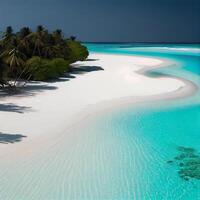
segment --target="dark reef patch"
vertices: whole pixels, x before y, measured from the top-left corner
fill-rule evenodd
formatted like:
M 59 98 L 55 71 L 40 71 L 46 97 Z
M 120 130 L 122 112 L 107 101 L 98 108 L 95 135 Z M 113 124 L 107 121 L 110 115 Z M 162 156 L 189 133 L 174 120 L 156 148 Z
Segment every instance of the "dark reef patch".
M 196 149 L 181 146 L 177 148 L 178 152 L 178 155 L 172 160 L 168 160 L 167 163 L 170 164 L 176 164 L 178 171 L 179 177 L 186 181 L 188 181 L 191 179 L 193 179 L 200 180 L 200 153 L 195 150 Z

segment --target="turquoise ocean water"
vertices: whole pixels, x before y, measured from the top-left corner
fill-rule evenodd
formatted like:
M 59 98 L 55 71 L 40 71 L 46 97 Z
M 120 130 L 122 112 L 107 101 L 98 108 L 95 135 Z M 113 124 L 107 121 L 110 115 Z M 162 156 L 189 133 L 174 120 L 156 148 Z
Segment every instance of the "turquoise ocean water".
M 159 102 L 141 106 L 137 108 L 131 107 L 125 109 L 121 109 L 110 114 L 99 120 L 98 124 L 98 128 L 115 139 L 117 143 L 114 148 L 118 157 L 115 164 L 120 166 L 118 170 L 116 184 L 120 191 L 115 199 L 158 200 L 164 199 L 171 200 L 179 199 L 184 200 L 195 200 L 200 199 L 200 180 L 192 179 L 189 181 L 182 179 L 178 174 L 179 167 L 175 164 L 170 165 L 165 162 L 172 159 L 178 154 L 177 148 L 180 146 L 193 148 L 200 152 L 200 92 L 198 91 L 195 95 L 185 98 L 169 102 Z M 148 56 L 158 58 L 164 58 L 173 61 L 174 65 L 164 68 L 151 71 L 147 75 L 152 76 L 173 75 L 184 78 L 191 81 L 199 87 L 200 85 L 200 45 L 142 45 L 120 44 L 86 44 L 92 53 L 93 52 Z M 114 156 L 111 151 L 111 157 L 116 157 Z
M 120 107 L 108 113 L 103 114 L 91 121 L 82 128 L 81 133 L 79 128 L 70 133 L 56 133 L 49 143 L 41 146 L 39 142 L 36 150 L 32 151 L 32 147 L 23 150 L 22 154 L 18 154 L 17 161 L 13 158 L 7 158 L 7 162 L 0 160 L 0 200 L 119 200 L 200 200 L 200 181 L 192 178 L 188 181 L 180 177 L 178 173 L 180 167 L 175 163 L 174 158 L 179 154 L 178 147 L 190 147 L 200 152 L 200 93 L 198 90 L 194 95 L 184 98 L 171 101 L 162 101 L 154 103 L 143 104 L 136 107 L 134 105 L 124 108 Z M 157 77 L 165 75 L 172 75 L 185 78 L 191 81 L 199 87 L 200 85 L 200 45 L 143 45 L 121 44 L 86 44 L 91 52 L 96 52 L 129 55 L 137 55 L 168 59 L 172 61 L 173 65 L 168 67 L 151 71 L 146 75 Z M 171 164 L 167 163 L 170 159 L 174 161 Z

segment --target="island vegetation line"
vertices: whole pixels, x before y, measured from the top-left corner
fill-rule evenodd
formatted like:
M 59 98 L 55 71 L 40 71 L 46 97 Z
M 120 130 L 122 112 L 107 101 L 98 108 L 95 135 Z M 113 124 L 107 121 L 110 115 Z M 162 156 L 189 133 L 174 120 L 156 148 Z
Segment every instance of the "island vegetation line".
M 8 26 L 5 31 L 2 35 L 0 41 L 0 88 L 3 89 L 15 89 L 19 86 L 25 85 L 29 81 L 45 81 L 49 79 L 57 78 L 62 75 L 71 70 L 71 64 L 77 61 L 84 61 L 88 57 L 89 53 L 86 47 L 81 44 L 81 42 L 77 41 L 75 36 L 71 36 L 70 38 L 65 38 L 61 29 L 58 29 L 50 33 L 47 29 L 40 25 L 36 28 L 36 31 L 32 31 L 29 27 L 24 27 L 19 30 L 19 32 L 14 32 L 11 26 Z

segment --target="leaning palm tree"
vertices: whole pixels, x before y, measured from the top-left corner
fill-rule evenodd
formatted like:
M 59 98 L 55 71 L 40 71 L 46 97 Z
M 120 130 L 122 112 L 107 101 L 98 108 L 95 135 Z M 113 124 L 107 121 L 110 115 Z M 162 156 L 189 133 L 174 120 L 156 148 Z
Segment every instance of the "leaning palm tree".
M 12 86 L 16 86 L 17 80 L 19 80 L 25 71 L 24 69 L 25 63 L 25 58 L 24 54 L 20 52 L 17 48 L 12 48 L 14 49 L 8 50 L 6 51 L 1 54 L 0 57 L 8 67 L 9 71 L 8 69 L 9 72 L 8 72 L 11 77 L 15 79 L 14 80 L 12 83 Z
M 23 54 L 16 49 L 18 48 L 15 48 L 9 51 L 7 51 L 0 55 L 3 57 L 5 57 L 5 63 L 12 69 L 16 68 L 14 67 L 22 66 L 24 63 L 24 61 L 22 57 L 23 57 Z

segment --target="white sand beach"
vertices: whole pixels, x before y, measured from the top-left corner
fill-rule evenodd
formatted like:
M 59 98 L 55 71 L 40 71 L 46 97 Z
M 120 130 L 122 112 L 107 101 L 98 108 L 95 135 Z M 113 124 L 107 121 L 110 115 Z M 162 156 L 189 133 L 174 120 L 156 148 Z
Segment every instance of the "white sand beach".
M 124 101 L 129 103 L 162 99 L 176 98 L 188 95 L 195 90 L 194 86 L 189 82 L 170 77 L 149 77 L 143 74 L 143 72 L 153 68 L 167 66 L 171 64 L 164 60 L 150 58 L 131 56 L 96 54 L 91 54 L 88 61 L 76 63 L 74 66 L 82 69 L 71 73 L 69 78 L 62 78 L 58 81 L 47 83 L 28 84 L 26 94 L 9 97 L 1 97 L 0 102 L 1 109 L 0 111 L 1 133 L 12 134 L 21 134 L 27 136 L 24 140 L 14 145 L 23 145 L 24 142 L 29 141 L 34 137 L 49 136 L 53 133 L 60 132 L 75 122 L 74 120 L 80 119 L 80 117 L 85 118 L 88 114 L 90 110 L 94 110 L 101 107 L 96 105 L 108 105 L 112 107 L 116 102 L 121 103 Z M 11 145 L 6 145 L 0 144 L 1 149 Z
M 6 158 L 10 158 L 5 155 L 21 156 L 21 152 L 26 148 L 31 152 L 34 148 L 38 149 L 39 144 L 45 146 L 44 142 L 50 144 L 54 137 L 56 137 L 61 133 L 65 133 L 70 127 L 77 126 L 81 123 L 90 115 L 92 119 L 98 111 L 105 111 L 112 108 L 136 103 L 178 98 L 190 95 L 196 91 L 195 87 L 191 82 L 173 77 L 150 77 L 143 74 L 151 69 L 168 66 L 173 64 L 166 60 L 162 60 L 153 58 L 117 55 L 97 54 L 91 54 L 88 61 L 80 62 L 73 65 L 77 69 L 69 75 L 69 78 L 60 78 L 60 80 L 48 83 L 31 83 L 26 86 L 26 92 L 15 96 L 1 96 L 0 103 L 0 116 L 1 128 L 0 132 L 2 137 L 5 137 L 9 145 L 0 143 L 0 156 Z M 14 136 L 15 134 L 19 135 L 19 138 Z M 10 145 L 11 141 L 15 144 Z M 18 138 L 20 142 L 17 142 Z

